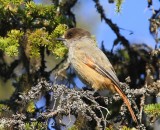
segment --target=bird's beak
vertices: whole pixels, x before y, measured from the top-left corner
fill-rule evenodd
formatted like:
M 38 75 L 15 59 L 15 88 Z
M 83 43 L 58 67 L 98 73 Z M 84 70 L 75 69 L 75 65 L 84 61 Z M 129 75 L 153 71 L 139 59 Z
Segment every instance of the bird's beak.
M 62 41 L 65 46 L 66 44 L 66 39 L 64 37 L 63 35 L 62 37 L 54 39 L 58 41 Z
M 61 41 L 65 41 L 65 38 L 59 37 L 61 38 L 57 38 L 54 40 Z

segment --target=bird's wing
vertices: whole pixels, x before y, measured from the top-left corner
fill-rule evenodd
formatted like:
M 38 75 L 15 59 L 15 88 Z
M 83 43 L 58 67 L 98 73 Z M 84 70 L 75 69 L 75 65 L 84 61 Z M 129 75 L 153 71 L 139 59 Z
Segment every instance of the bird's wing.
M 110 62 L 104 53 L 96 46 L 95 45 L 93 40 L 92 40 L 86 39 L 81 41 L 77 41 L 78 43 L 76 44 L 76 48 L 74 53 L 76 54 L 73 54 L 80 58 L 82 62 L 83 62 L 88 66 L 96 71 L 100 74 L 104 76 L 105 77 L 109 78 L 115 85 L 120 86 L 119 83 L 119 81 L 113 68 Z M 85 41 L 87 40 L 87 42 Z
M 113 69 L 109 67 L 111 66 L 106 67 L 107 65 L 106 66 L 105 64 L 105 68 L 101 66 L 98 62 L 94 62 L 96 61 L 91 57 L 86 54 L 85 53 L 85 57 L 83 61 L 86 65 L 98 72 L 100 74 L 104 76 L 105 77 L 109 78 L 115 85 L 119 87 L 120 86 L 119 81 L 117 77 L 113 71 L 111 70 Z

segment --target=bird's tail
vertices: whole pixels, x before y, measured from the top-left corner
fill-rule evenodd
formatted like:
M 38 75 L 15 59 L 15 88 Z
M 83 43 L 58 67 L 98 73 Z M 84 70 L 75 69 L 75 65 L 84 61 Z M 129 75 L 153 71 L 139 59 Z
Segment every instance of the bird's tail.
M 124 102 L 128 108 L 129 111 L 131 115 L 133 120 L 134 120 L 134 122 L 138 123 L 137 119 L 133 110 L 131 107 L 130 103 L 128 99 L 121 89 L 115 85 L 114 86 L 116 91 L 122 98 Z

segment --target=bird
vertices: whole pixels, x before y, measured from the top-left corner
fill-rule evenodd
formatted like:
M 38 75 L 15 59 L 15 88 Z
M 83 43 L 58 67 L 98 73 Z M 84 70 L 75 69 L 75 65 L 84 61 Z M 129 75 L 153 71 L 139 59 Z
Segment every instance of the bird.
M 84 29 L 80 28 L 70 28 L 64 33 L 63 37 L 58 39 L 58 40 L 62 40 L 65 45 L 68 49 L 68 58 L 69 62 L 74 69 L 76 73 L 82 81 L 83 82 L 88 85 L 92 87 L 95 91 L 101 90 L 105 90 L 105 89 L 109 90 L 114 93 L 118 93 L 123 100 L 126 105 L 127 106 L 133 120 L 133 121 L 137 123 L 137 118 L 135 114 L 127 97 L 120 87 L 120 82 L 117 77 L 115 71 L 106 55 L 96 46 L 96 42 L 93 38 L 90 32 Z

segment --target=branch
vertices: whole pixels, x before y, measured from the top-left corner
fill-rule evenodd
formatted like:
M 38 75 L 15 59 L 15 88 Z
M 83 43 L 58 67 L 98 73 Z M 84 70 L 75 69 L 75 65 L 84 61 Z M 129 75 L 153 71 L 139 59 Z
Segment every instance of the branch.
M 95 3 L 95 7 L 96 7 L 99 14 L 100 14 L 101 20 L 104 20 L 116 35 L 117 37 L 117 39 L 115 39 L 111 52 L 113 52 L 113 50 L 114 46 L 118 44 L 120 41 L 122 45 L 123 44 L 128 50 L 131 57 L 132 57 L 131 53 L 129 52 L 131 51 L 130 48 L 129 42 L 125 37 L 120 34 L 120 28 L 116 25 L 118 24 L 114 24 L 111 20 L 107 18 L 104 12 L 104 10 L 102 6 L 100 4 L 99 0 L 93 0 Z

